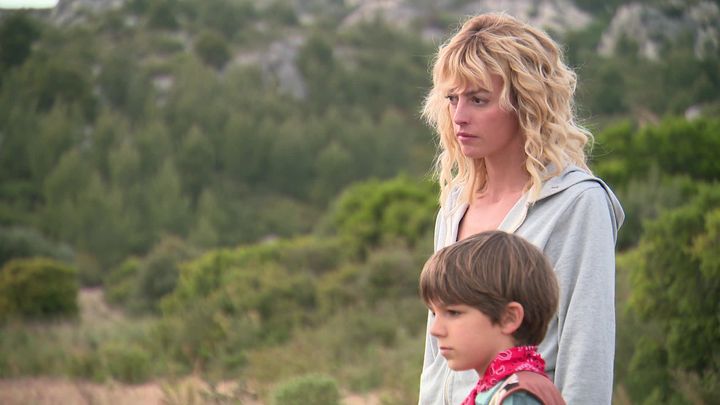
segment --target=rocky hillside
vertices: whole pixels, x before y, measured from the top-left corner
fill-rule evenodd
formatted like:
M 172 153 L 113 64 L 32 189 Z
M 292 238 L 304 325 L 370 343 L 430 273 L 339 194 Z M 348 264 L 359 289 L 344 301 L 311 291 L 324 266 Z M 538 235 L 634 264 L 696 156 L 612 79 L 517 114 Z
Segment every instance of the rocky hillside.
M 599 52 L 604 55 L 612 55 L 623 40 L 631 40 L 637 44 L 639 55 L 652 60 L 658 59 L 661 49 L 668 43 L 674 42 L 687 37 L 692 44 L 696 57 L 701 58 L 710 55 L 717 54 L 720 49 L 720 9 L 716 2 L 704 1 L 698 2 L 669 2 L 665 7 L 644 5 L 637 3 L 629 3 L 618 8 L 609 26 L 603 34 L 599 47 Z
M 301 24 L 308 26 L 328 18 L 337 18 L 339 29 L 379 18 L 398 26 L 418 30 L 424 38 L 437 42 L 446 34 L 453 21 L 457 21 L 463 16 L 485 11 L 505 11 L 553 32 L 560 34 L 568 30 L 579 30 L 585 28 L 594 20 L 594 16 L 576 5 L 572 0 L 449 0 L 427 1 L 401 0 L 346 0 L 342 1 L 322 0 L 286 0 L 293 7 Z M 656 59 L 664 45 L 682 38 L 690 37 L 697 57 L 719 52 L 720 46 L 720 9 L 717 1 L 692 1 L 666 0 L 653 2 L 628 2 L 618 7 L 602 35 L 597 51 L 604 55 L 612 55 L 622 41 L 628 39 L 637 44 L 639 54 L 645 58 Z M 53 10 L 35 12 L 61 25 L 87 22 L 96 13 L 119 8 L 130 0 L 61 0 Z M 272 4 L 269 0 L 253 2 L 256 7 Z M 272 65 L 278 65 L 277 58 L 273 59 Z M 291 43 L 298 45 L 296 37 Z

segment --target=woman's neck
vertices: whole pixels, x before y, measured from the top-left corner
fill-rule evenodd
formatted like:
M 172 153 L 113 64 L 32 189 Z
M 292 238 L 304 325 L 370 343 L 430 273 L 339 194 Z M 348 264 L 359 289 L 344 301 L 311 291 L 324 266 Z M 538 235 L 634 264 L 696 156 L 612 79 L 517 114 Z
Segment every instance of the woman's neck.
M 486 175 L 486 180 L 485 185 L 482 191 L 476 194 L 477 197 L 487 198 L 495 200 L 499 200 L 509 197 L 519 197 L 525 189 L 530 177 L 526 170 L 523 163 L 505 163 L 495 164 L 485 161 Z

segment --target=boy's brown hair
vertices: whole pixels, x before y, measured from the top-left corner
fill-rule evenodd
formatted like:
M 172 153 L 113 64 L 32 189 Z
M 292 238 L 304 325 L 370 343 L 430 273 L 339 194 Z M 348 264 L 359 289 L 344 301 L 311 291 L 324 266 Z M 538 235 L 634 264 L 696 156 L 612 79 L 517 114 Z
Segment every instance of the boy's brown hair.
M 537 345 L 543 340 L 549 323 L 557 310 L 559 298 L 559 289 L 557 280 L 551 265 L 541 251 L 522 237 L 501 231 L 486 231 L 439 250 L 426 263 L 420 277 L 420 294 L 426 304 L 445 305 L 469 305 L 481 311 L 496 325 L 500 322 L 507 304 L 514 301 L 520 303 L 524 310 L 524 317 L 521 325 L 513 335 L 517 345 Z

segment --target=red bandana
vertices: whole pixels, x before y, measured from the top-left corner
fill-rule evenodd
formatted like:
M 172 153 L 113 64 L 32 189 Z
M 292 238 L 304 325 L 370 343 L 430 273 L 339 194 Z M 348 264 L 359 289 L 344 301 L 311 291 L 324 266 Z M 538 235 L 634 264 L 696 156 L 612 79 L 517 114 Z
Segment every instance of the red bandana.
M 544 375 L 545 362 L 538 352 L 536 346 L 522 346 L 508 349 L 498 354 L 494 360 L 490 363 L 482 377 L 461 405 L 475 405 L 475 401 L 477 394 L 488 390 L 509 376 L 519 371 L 530 371 Z

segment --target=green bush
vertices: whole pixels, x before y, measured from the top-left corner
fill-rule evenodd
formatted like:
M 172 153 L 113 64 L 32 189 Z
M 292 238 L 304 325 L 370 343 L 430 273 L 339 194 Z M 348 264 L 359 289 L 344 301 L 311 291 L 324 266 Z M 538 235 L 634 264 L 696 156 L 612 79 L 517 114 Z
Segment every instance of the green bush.
M 389 247 L 380 251 L 374 252 L 368 257 L 363 269 L 366 273 L 368 278 L 368 286 L 364 289 L 368 301 L 374 303 L 384 299 L 399 299 L 405 297 L 417 297 L 418 285 L 418 280 L 424 261 L 421 261 L 408 250 Z
M 126 343 L 110 343 L 100 348 L 100 354 L 105 364 L 105 367 L 109 375 L 113 378 L 126 383 L 137 383 L 145 381 L 151 375 L 151 355 L 143 348 Z
M 94 350 L 88 350 L 76 349 L 69 352 L 63 363 L 63 368 L 61 372 L 75 378 L 79 378 L 99 382 L 104 382 L 107 378 L 107 371 L 103 365 L 102 360 Z M 40 373 L 47 373 L 48 369 L 43 369 Z
M 141 264 L 138 273 L 138 296 L 148 309 L 153 310 L 158 309 L 159 302 L 165 296 L 171 293 L 175 288 L 179 275 L 179 268 L 182 262 L 189 260 L 195 255 L 194 251 L 182 240 L 174 237 L 165 237 L 160 241 L 144 259 Z
M 73 257 L 72 249 L 65 245 L 57 244 L 49 240 L 36 230 L 32 228 L 22 227 L 0 227 L 0 266 L 12 259 L 17 258 L 23 258 L 43 256 L 44 257 L 50 257 L 67 262 L 71 261 Z
M 624 222 L 618 236 L 618 249 L 623 250 L 635 246 L 642 236 L 644 224 L 658 217 L 664 211 L 676 208 L 697 192 L 697 183 L 687 176 L 662 176 L 658 168 L 654 166 L 646 177 L 632 178 L 626 187 L 616 190 L 626 215 Z
M 345 243 L 348 249 L 360 255 L 364 255 L 370 250 L 390 241 L 400 241 L 413 248 L 433 227 L 437 207 L 435 186 L 428 182 L 418 182 L 401 176 L 391 180 L 381 182 L 373 180 L 357 184 L 347 188 L 335 202 L 333 208 L 320 227 L 322 232 L 337 234 Z
M 304 405 L 308 404 L 321 405 L 333 405 L 340 404 L 340 393 L 336 381 L 329 377 L 316 374 L 311 374 L 298 377 L 279 386 L 275 391 L 273 395 L 273 404 L 278 405 Z
M 0 270 L 0 319 L 13 317 L 36 318 L 45 318 L 77 315 L 78 311 L 77 297 L 78 291 L 77 270 L 55 260 L 42 258 L 32 258 L 30 259 L 15 259 L 5 264 Z
M 216 69 L 222 69 L 229 59 L 231 55 L 225 40 L 221 35 L 213 31 L 206 31 L 200 34 L 195 44 L 195 51 L 202 61 L 206 64 Z
M 136 297 L 138 272 L 140 267 L 140 260 L 135 257 L 130 257 L 125 260 L 108 274 L 103 283 L 105 286 L 105 297 L 109 304 L 124 306 L 131 306 Z
M 691 121 L 681 118 L 667 116 L 659 124 L 636 128 L 629 122 L 625 121 L 610 127 L 599 133 L 596 138 L 596 148 L 594 152 L 593 170 L 615 188 L 628 185 L 631 179 L 646 177 L 653 167 L 659 168 L 662 175 L 687 175 L 696 180 L 713 181 L 720 178 L 720 162 L 716 157 L 716 151 L 720 149 L 720 139 L 717 135 L 720 130 L 720 120 L 716 118 L 701 118 Z
M 162 238 L 145 257 L 139 258 L 131 257 L 112 270 L 105 278 L 104 283 L 107 289 L 107 298 L 110 303 L 117 304 L 134 313 L 142 313 L 156 311 L 162 298 L 171 293 L 175 288 L 180 271 L 179 266 L 186 260 L 190 260 L 195 254 L 194 249 L 185 244 L 183 240 L 171 236 Z
M 645 323 L 658 325 L 659 333 L 651 336 L 646 328 L 642 329 L 644 342 L 638 344 L 629 366 L 629 390 L 633 400 L 649 401 L 645 394 L 655 387 L 661 400 L 651 403 L 681 403 L 676 401 L 682 393 L 678 392 L 672 373 L 677 372 L 699 376 L 710 384 L 720 376 L 720 355 L 717 344 L 720 339 L 720 320 L 717 316 L 720 310 L 720 248 L 720 184 L 702 185 L 695 196 L 684 205 L 664 213 L 652 222 L 648 222 L 638 247 L 640 259 L 632 269 L 631 275 L 632 291 L 629 298 L 629 306 Z M 717 386 L 703 387 L 699 394 L 710 396 Z

